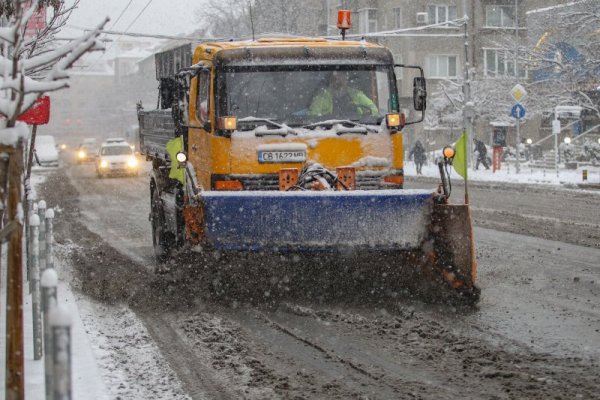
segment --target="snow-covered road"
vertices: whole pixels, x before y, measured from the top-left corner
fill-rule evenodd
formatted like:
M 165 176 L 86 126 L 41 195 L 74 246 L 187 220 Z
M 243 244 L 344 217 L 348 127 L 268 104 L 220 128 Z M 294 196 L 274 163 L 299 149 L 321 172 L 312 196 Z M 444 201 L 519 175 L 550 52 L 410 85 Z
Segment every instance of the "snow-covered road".
M 547 189 L 542 193 L 530 189 L 510 191 L 473 186 L 471 194 L 477 224 L 508 232 L 477 227 L 475 232 L 482 298 L 478 307 L 465 310 L 443 305 L 430 305 L 395 298 L 369 300 L 370 285 L 365 284 L 366 292 L 343 293 L 332 298 L 314 297 L 313 281 L 249 266 L 239 268 L 224 260 L 217 267 L 188 266 L 178 275 L 154 277 L 150 230 L 147 177 L 96 180 L 91 166 L 71 166 L 50 176 L 42 191 L 47 199 L 63 206 L 66 212 L 81 211 L 61 217 L 56 239 L 95 245 L 73 255 L 80 261 L 74 272 L 81 290 L 108 306 L 116 302 L 132 307 L 192 398 L 344 398 L 365 396 L 369 398 L 408 398 L 412 394 L 421 398 L 499 398 L 594 397 L 600 388 L 596 378 L 600 373 L 600 308 L 600 250 L 592 248 L 600 218 L 595 212 L 578 213 L 563 205 L 581 206 L 598 201 L 594 194 Z M 334 289 L 342 272 L 325 272 L 321 282 Z M 269 289 L 286 289 L 294 295 L 270 300 Z M 586 247 L 563 242 L 584 243 Z M 497 212 L 497 219 L 486 217 Z

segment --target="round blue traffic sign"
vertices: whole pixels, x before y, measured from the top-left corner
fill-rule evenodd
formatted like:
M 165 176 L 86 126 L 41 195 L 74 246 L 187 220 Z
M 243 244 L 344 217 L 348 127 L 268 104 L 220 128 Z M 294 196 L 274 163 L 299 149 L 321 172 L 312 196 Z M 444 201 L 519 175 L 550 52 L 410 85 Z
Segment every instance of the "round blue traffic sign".
M 514 105 L 511 110 L 511 115 L 513 118 L 520 119 L 524 117 L 526 112 L 525 108 L 519 103 L 518 103 Z

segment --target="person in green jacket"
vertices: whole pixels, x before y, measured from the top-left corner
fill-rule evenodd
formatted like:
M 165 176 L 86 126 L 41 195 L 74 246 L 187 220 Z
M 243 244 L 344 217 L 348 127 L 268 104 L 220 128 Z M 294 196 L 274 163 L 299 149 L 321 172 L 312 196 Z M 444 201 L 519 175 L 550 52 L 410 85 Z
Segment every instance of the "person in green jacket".
M 348 71 L 334 71 L 331 76 L 329 84 L 326 88 L 321 89 L 312 101 L 309 110 L 309 114 L 313 116 L 331 116 L 341 119 L 346 119 L 354 117 L 375 116 L 379 116 L 379 110 L 372 100 L 360 90 L 350 86 L 348 82 Z

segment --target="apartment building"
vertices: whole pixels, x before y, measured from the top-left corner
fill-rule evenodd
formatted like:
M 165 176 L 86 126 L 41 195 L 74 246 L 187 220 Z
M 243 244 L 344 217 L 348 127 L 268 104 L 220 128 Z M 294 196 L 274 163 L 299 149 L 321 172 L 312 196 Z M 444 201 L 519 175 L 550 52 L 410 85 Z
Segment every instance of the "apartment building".
M 330 1 L 330 15 L 335 15 L 338 9 L 345 8 L 353 11 L 353 27 L 349 33 L 351 38 L 362 38 L 385 45 L 392 51 L 397 62 L 424 66 L 431 102 L 434 93 L 440 92 L 442 85 L 447 86 L 449 81 L 462 85 L 466 60 L 474 70 L 471 79 L 497 81 L 497 101 L 494 100 L 492 112 L 476 117 L 474 135 L 488 142 L 494 130 L 504 130 L 514 146 L 513 124 L 515 120 L 510 118 L 510 108 L 513 102 L 509 92 L 514 84 L 527 81 L 529 77 L 523 65 L 516 61 L 515 55 L 518 43 L 525 45 L 528 39 L 528 34 L 526 14 L 529 10 L 566 2 L 558 0 L 433 0 L 429 1 L 401 0 L 348 0 L 344 1 Z M 446 118 L 442 115 L 430 115 L 429 123 L 418 125 L 407 130 L 407 140 L 410 144 L 418 137 L 426 138 L 428 148 L 436 148 L 449 141 L 455 140 L 463 126 L 459 118 Z M 402 102 L 409 109 L 412 78 L 397 72 L 398 83 Z M 539 134 L 539 117 L 522 123 L 523 137 L 536 138 Z M 465 48 L 465 27 L 461 20 L 464 15 L 468 15 L 468 49 Z M 488 90 L 495 85 L 478 85 L 479 90 Z M 336 34 L 335 27 L 329 26 L 329 34 Z M 435 110 L 430 107 L 428 114 L 435 114 Z

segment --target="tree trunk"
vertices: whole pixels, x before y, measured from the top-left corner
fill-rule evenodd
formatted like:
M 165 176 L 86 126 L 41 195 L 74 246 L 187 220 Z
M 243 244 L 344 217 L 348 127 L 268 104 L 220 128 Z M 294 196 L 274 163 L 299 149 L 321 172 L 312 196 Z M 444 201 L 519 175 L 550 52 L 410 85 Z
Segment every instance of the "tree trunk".
M 22 302 L 23 290 L 22 245 L 22 228 L 17 211 L 21 200 L 21 193 L 23 166 L 23 143 L 20 141 L 16 148 L 12 148 L 9 156 L 8 171 L 8 213 L 9 221 L 17 223 L 18 229 L 10 236 L 7 275 L 7 311 L 6 334 L 7 345 L 6 360 L 6 400 L 17 400 L 24 399 L 24 366 L 23 325 L 23 306 Z

